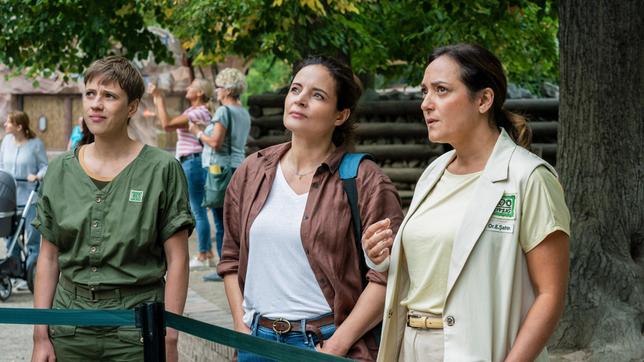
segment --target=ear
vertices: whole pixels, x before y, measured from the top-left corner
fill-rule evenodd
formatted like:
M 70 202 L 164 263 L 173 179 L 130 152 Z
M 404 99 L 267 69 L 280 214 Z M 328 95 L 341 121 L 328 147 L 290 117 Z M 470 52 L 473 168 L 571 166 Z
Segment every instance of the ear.
M 128 118 L 131 118 L 137 111 L 140 101 L 141 100 L 137 99 L 128 104 Z
M 492 89 L 488 87 L 480 91 L 480 95 L 478 99 L 478 108 L 480 113 L 483 114 L 489 111 L 491 108 L 493 104 L 494 100 L 494 93 Z
M 343 124 L 349 117 L 351 113 L 352 112 L 348 109 L 344 109 L 344 110 L 337 112 L 335 123 L 334 122 L 335 126 L 339 126 Z

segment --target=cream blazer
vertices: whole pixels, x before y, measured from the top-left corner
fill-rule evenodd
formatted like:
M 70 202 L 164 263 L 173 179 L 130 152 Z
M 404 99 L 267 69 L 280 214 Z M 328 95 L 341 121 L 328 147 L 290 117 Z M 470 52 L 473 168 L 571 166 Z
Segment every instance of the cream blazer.
M 525 256 L 519 242 L 519 232 L 521 225 L 521 206 L 526 183 L 531 173 L 540 165 L 544 165 L 556 174 L 553 168 L 540 158 L 515 144 L 506 132 L 502 130 L 491 155 L 477 183 L 473 198 L 455 238 L 448 272 L 447 295 L 443 316 L 444 328 L 444 361 L 462 362 L 471 361 L 503 361 L 513 344 L 523 320 L 534 301 L 534 293 L 528 273 Z M 454 157 L 454 151 L 450 151 L 431 163 L 418 181 L 409 210 L 395 238 L 391 255 L 385 305 L 382 336 L 378 361 L 397 361 L 406 322 L 406 308 L 400 306 L 400 302 L 407 294 L 409 283 L 405 258 L 401 245 L 401 235 L 409 218 L 432 189 Z M 538 357 L 536 361 L 549 361 L 545 348 Z

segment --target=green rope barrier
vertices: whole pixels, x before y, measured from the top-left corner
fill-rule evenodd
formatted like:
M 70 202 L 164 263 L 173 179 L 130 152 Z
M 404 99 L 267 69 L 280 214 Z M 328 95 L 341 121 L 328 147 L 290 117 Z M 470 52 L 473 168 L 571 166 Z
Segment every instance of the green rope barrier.
M 165 314 L 166 322 L 166 326 L 217 343 L 226 345 L 280 361 L 289 362 L 312 361 L 328 362 L 352 361 L 349 359 L 325 354 L 263 339 L 213 325 L 191 319 L 166 311 Z
M 90 326 L 135 326 L 134 310 L 77 310 L 47 309 L 23 308 L 0 308 L 0 324 L 63 325 Z
M 263 339 L 185 317 L 167 311 L 164 313 L 166 326 L 217 343 L 230 346 L 234 348 L 243 350 L 279 361 L 290 362 L 308 361 L 333 362 L 350 361 L 349 359 L 325 354 Z M 19 308 L 0 308 L 0 324 L 61 325 L 92 326 L 135 326 L 135 310 L 78 310 Z

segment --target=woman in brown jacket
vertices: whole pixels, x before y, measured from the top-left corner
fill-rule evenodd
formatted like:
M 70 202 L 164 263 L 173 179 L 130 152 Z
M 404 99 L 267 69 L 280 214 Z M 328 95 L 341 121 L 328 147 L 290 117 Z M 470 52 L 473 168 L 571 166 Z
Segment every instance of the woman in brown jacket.
M 376 360 L 377 346 L 373 333 L 368 333 L 382 319 L 385 291 L 385 275 L 372 271 L 366 272 L 367 284 L 364 288 L 358 261 L 364 253 L 356 249 L 351 220 L 350 207 L 338 174 L 338 167 L 343 156 L 351 146 L 351 137 L 354 124 L 351 116 L 362 91 L 349 67 L 333 59 L 318 57 L 305 60 L 297 69 L 285 101 L 283 122 L 292 135 L 291 142 L 267 148 L 249 156 L 235 173 L 228 189 L 224 210 L 225 230 L 222 258 L 218 266 L 218 273 L 222 275 L 236 330 L 276 341 L 331 354 L 363 360 Z M 395 232 L 403 218 L 397 192 L 388 177 L 371 161 L 362 161 L 356 180 L 362 224 L 367 225 L 388 217 Z M 240 350 L 239 361 L 260 361 L 266 359 Z

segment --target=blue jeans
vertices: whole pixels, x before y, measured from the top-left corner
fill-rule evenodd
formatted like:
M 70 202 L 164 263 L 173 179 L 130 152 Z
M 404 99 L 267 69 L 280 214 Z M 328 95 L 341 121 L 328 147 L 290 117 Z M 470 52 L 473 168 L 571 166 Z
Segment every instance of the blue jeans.
M 27 269 L 36 262 L 39 254 L 40 246 L 40 233 L 31 224 L 36 215 L 36 204 L 33 203 L 25 216 L 25 223 L 24 227 L 26 232 L 25 235 L 27 250 L 27 258 L 26 265 Z M 20 257 L 20 248 L 17 244 L 13 250 L 11 255 L 13 256 Z M 8 251 L 12 237 L 11 236 L 5 239 L 5 244 Z
M 215 226 L 215 236 L 217 252 L 220 259 L 221 257 L 224 233 L 224 225 L 223 208 L 215 208 L 212 209 Z M 233 173 L 235 172 L 236 168 L 233 168 Z M 206 167 L 205 169 L 207 173 L 208 172 Z
M 210 226 L 208 221 L 206 208 L 202 207 L 201 204 L 203 199 L 206 175 L 206 171 L 201 164 L 201 156 L 182 161 L 182 167 L 187 178 L 190 204 L 191 210 L 195 218 L 198 241 L 198 250 L 203 253 L 211 251 L 212 247 L 212 243 L 210 237 Z
M 315 334 L 309 332 L 303 333 L 299 331 L 295 332 L 291 332 L 284 334 L 279 334 L 269 328 L 259 325 L 259 314 L 255 314 L 251 327 L 251 334 L 257 337 L 278 342 L 283 343 L 305 349 L 316 350 L 315 346 L 320 342 Z M 271 362 L 274 360 L 241 350 L 238 350 L 238 362 Z M 336 325 L 331 324 L 320 327 L 320 331 L 324 340 L 328 340 L 334 333 L 336 329 Z M 306 320 L 300 322 L 304 325 Z

